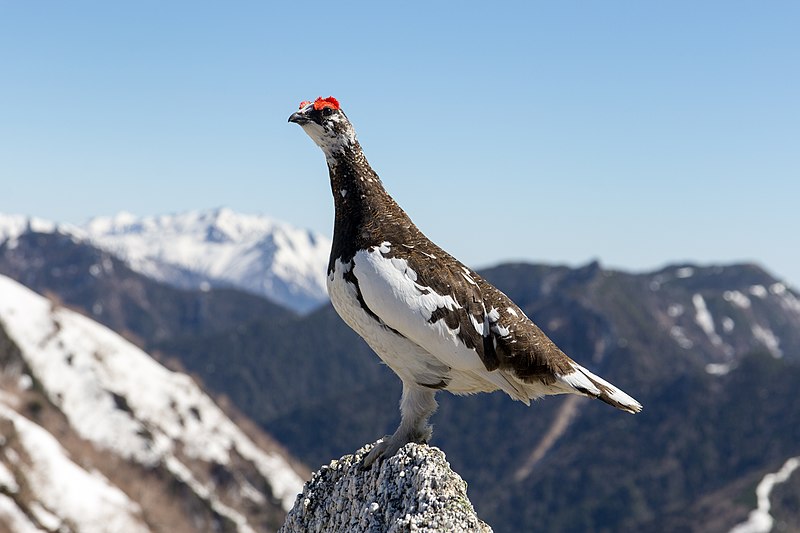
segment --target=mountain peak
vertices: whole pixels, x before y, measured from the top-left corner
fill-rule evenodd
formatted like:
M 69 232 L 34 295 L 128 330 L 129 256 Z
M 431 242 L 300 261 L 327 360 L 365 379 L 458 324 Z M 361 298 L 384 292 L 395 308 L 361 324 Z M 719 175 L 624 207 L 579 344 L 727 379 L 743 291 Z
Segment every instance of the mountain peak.
M 224 206 L 213 209 L 188 211 L 181 213 L 139 217 L 125 212 L 109 217 L 94 217 L 80 228 L 91 243 L 122 258 L 133 269 L 157 280 L 182 288 L 196 289 L 205 286 L 232 286 L 263 296 L 296 311 L 306 312 L 326 302 L 325 271 L 330 244 L 326 237 L 273 219 L 264 215 L 240 214 Z

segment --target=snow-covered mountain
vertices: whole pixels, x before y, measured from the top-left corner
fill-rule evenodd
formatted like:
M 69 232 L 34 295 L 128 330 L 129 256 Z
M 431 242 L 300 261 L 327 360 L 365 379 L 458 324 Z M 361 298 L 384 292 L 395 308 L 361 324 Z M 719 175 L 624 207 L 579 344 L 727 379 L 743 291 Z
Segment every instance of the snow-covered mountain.
M 247 532 L 275 529 L 303 486 L 303 480 L 285 454 L 260 432 L 244 432 L 187 376 L 164 368 L 147 354 L 112 331 L 29 290 L 8 277 L 0 276 L 0 469 L 0 523 L 12 531 L 36 531 L 113 532 L 217 530 Z
M 112 217 L 97 217 L 80 226 L 57 224 L 39 219 L 10 215 L 0 215 L 0 242 L 15 238 L 26 231 L 50 232 L 58 231 L 86 241 L 123 259 L 132 269 L 153 279 L 181 288 L 200 289 L 212 287 L 231 286 L 262 296 L 302 314 L 326 302 L 325 272 L 330 246 L 329 239 L 313 232 L 273 220 L 265 216 L 239 214 L 225 208 L 212 210 L 192 211 L 179 214 L 143 217 L 122 213 Z
M 140 217 L 125 213 L 110 217 L 96 217 L 80 227 L 93 244 L 122 258 L 135 270 L 157 280 L 185 288 L 230 285 L 261 295 L 300 312 L 308 311 L 326 301 L 325 270 L 331 242 L 321 235 L 261 216 L 239 214 L 225 208 L 215 210 L 186 212 L 182 214 Z

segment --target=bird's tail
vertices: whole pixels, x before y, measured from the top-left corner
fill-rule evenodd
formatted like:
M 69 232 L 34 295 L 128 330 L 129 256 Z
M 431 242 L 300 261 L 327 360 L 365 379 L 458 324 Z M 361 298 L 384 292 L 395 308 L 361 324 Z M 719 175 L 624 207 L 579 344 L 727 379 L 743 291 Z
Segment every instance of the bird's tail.
M 573 371 L 569 373 L 561 375 L 557 375 L 558 380 L 572 389 L 570 392 L 577 392 L 587 396 L 599 399 L 606 403 L 624 411 L 634 414 L 642 411 L 642 405 L 636 400 L 618 388 L 574 362 L 572 362 Z

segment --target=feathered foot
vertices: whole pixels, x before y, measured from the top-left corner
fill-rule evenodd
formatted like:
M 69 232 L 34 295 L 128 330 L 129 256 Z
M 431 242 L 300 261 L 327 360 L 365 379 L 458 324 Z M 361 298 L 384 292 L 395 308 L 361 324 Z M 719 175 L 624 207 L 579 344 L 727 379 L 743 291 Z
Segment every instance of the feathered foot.
M 403 383 L 403 393 L 400 404 L 401 414 L 401 423 L 393 435 L 383 437 L 368 454 L 363 461 L 363 468 L 367 470 L 376 460 L 394 456 L 404 445 L 410 442 L 421 443 L 426 443 L 430 440 L 432 433 L 432 428 L 428 423 L 429 417 L 435 412 L 437 405 L 435 398 L 436 390 L 413 384 Z

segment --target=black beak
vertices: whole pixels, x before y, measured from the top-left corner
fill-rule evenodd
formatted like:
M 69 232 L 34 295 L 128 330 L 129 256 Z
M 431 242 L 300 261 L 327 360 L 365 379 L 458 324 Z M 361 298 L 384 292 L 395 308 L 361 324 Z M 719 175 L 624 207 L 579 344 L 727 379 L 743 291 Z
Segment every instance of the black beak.
M 292 122 L 298 124 L 298 125 L 302 125 L 308 122 L 309 122 L 309 118 L 299 112 L 295 112 L 289 117 L 288 122 Z

